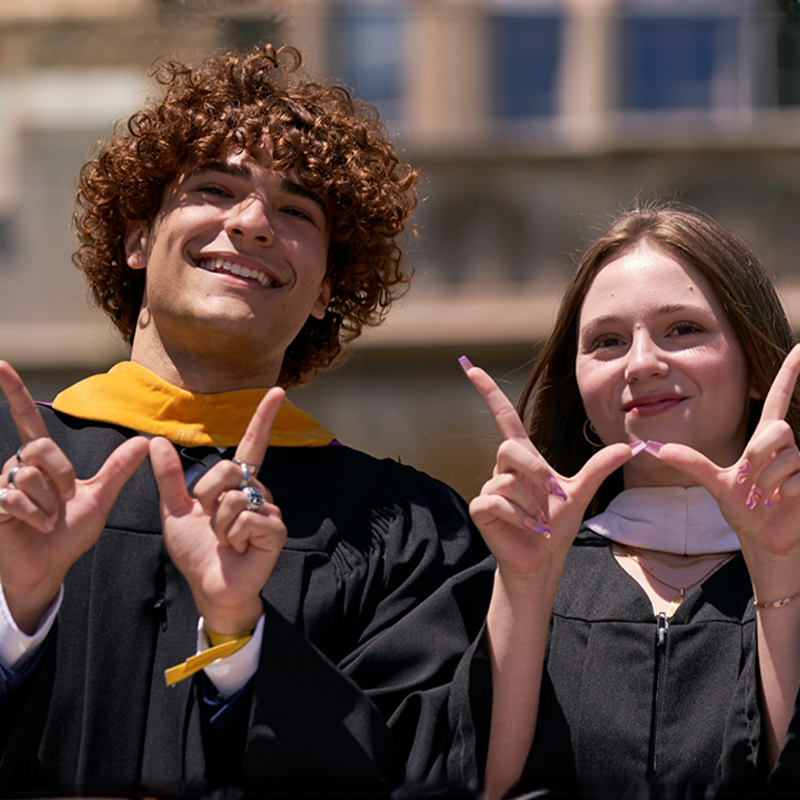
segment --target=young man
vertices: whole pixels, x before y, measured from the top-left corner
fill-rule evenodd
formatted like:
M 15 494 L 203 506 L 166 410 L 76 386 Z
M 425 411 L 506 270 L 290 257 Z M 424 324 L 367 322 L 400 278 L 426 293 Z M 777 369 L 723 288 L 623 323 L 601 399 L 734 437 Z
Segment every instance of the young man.
M 131 360 L 65 390 L 50 408 L 37 408 L 11 367 L 0 362 L 0 385 L 10 402 L 0 418 L 0 451 L 6 459 L 0 483 L 0 794 L 190 794 L 231 787 L 249 792 L 387 790 L 399 786 L 460 783 L 447 766 L 451 745 L 447 687 L 460 657 L 482 622 L 489 590 L 464 594 L 443 584 L 485 555 L 462 504 L 448 488 L 408 468 L 352 451 L 283 398 L 283 388 L 307 381 L 367 325 L 376 324 L 405 282 L 397 240 L 414 208 L 415 172 L 399 161 L 370 108 L 355 104 L 344 90 L 303 81 L 296 51 L 264 48 L 209 59 L 196 69 L 173 63 L 163 70 L 164 97 L 135 116 L 80 173 L 77 264 L 89 278 L 95 298 L 131 342 Z

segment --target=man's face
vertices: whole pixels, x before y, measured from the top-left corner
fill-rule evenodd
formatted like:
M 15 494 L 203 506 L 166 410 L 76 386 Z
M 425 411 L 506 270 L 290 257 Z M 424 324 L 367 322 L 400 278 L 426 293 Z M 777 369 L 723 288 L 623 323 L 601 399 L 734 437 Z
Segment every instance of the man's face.
M 245 152 L 230 153 L 199 169 L 188 169 L 165 187 L 161 207 L 152 225 L 132 224 L 125 241 L 129 267 L 146 270 L 145 293 L 134 347 L 160 347 L 168 354 L 207 353 L 254 359 L 253 368 L 278 373 L 286 349 L 310 315 L 321 320 L 331 295 L 326 270 L 330 231 L 328 209 L 324 199 L 299 183 L 298 178 L 273 172 L 267 147 L 258 159 Z

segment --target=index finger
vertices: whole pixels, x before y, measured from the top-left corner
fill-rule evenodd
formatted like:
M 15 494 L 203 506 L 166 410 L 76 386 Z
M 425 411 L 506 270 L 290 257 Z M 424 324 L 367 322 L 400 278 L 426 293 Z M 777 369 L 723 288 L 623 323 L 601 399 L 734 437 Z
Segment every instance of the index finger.
M 800 345 L 796 345 L 785 358 L 773 382 L 765 399 L 759 425 L 777 420 L 784 419 L 789 409 L 800 370 Z
M 521 439 L 529 443 L 529 438 L 524 426 L 514 406 L 492 378 L 483 369 L 473 366 L 464 356 L 460 362 L 469 380 L 480 394 L 489 410 L 500 433 L 506 440 Z
M 258 405 L 236 450 L 235 455 L 236 459 L 247 464 L 260 465 L 263 461 L 269 442 L 272 426 L 278 413 L 285 394 L 284 389 L 277 387 L 272 387 Z
M 20 377 L 8 362 L 0 360 L 0 386 L 8 401 L 11 414 L 23 444 L 42 437 L 49 437 L 49 433 L 32 397 Z

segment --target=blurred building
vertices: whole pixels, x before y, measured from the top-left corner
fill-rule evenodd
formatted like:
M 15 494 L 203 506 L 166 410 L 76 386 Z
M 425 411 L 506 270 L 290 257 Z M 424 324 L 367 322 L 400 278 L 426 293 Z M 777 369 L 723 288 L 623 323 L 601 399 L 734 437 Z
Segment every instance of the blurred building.
M 342 440 L 376 454 L 399 457 L 451 482 L 467 496 L 476 491 L 491 465 L 497 438 L 487 414 L 455 362 L 463 352 L 507 382 L 509 395 L 517 396 L 536 342 L 546 335 L 575 250 L 633 197 L 674 196 L 699 206 L 746 237 L 776 276 L 793 320 L 800 324 L 800 89 L 800 23 L 790 0 L 220 0 L 0 0 L 0 355 L 20 368 L 40 399 L 50 399 L 60 387 L 127 355 L 103 316 L 89 308 L 81 278 L 69 264 L 74 240 L 70 225 L 75 175 L 98 139 L 140 104 L 151 87 L 146 75 L 161 58 L 195 58 L 212 50 L 267 40 L 298 45 L 312 71 L 336 76 L 377 106 L 407 158 L 423 169 L 418 240 L 409 244 L 408 263 L 417 271 L 412 291 L 386 324 L 353 350 L 346 365 L 296 393 L 296 401 L 337 432 Z

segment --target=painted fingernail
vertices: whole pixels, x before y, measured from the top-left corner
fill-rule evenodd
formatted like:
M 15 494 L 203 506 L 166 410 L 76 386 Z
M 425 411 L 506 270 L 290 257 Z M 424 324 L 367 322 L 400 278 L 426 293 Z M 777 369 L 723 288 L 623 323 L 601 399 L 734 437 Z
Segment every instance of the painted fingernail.
M 644 441 L 639 441 L 629 445 L 633 456 L 637 455 L 646 449 L 648 443 Z
M 768 498 L 764 503 L 765 507 L 770 508 L 775 507 L 773 506 L 777 504 L 772 502 L 770 502 L 772 501 Z
M 466 355 L 459 357 L 458 361 L 465 373 L 474 366 Z
M 524 523 L 529 529 L 537 533 L 543 534 L 546 538 L 550 538 L 552 534 L 552 531 L 548 524 L 546 519 L 541 512 L 536 519 L 529 517 L 525 518 Z
M 740 484 L 746 482 L 747 476 L 751 471 L 752 467 L 749 461 L 745 459 L 740 465 L 738 469 L 737 482 Z
M 753 510 L 763 496 L 761 490 L 755 485 L 751 487 L 746 503 L 747 508 Z
M 550 493 L 560 498 L 565 501 L 567 501 L 568 497 L 554 477 L 550 477 L 545 480 L 545 485 L 549 488 Z
M 653 440 L 648 440 L 645 445 L 645 451 L 658 459 L 660 451 L 664 444 Z

